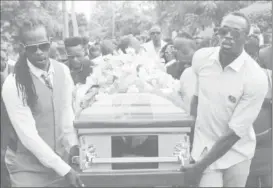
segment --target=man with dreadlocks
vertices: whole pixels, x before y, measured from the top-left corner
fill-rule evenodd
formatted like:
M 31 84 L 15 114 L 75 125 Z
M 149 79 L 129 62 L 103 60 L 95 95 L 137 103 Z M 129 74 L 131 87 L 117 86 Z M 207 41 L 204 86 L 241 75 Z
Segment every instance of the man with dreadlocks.
M 13 74 L 7 77 L 2 89 L 2 96 L 13 127 L 15 131 L 12 137 L 6 152 L 5 160 L 10 176 L 12 187 L 40 187 L 47 186 L 51 187 L 55 186 L 60 187 L 65 186 L 82 187 L 78 174 L 72 169 L 68 163 L 72 156 L 76 154 L 78 150 L 78 140 L 73 125 L 72 92 L 74 85 L 67 66 L 49 58 L 50 41 L 44 24 L 38 20 L 30 20 L 23 23 L 21 28 L 19 34 L 23 49 L 17 62 Z M 65 160 L 65 156 L 70 159 Z

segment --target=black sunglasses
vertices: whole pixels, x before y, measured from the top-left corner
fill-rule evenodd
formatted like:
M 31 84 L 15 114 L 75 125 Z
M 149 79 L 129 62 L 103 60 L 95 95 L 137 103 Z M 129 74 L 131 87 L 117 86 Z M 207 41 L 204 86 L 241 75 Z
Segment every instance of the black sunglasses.
M 241 31 L 234 29 L 223 27 L 222 27 L 218 29 L 217 34 L 218 34 L 223 37 L 227 35 L 229 32 L 231 36 L 235 39 L 239 39 L 242 35 L 242 31 Z
M 29 53 L 34 53 L 36 52 L 38 48 L 42 51 L 45 52 L 49 50 L 50 48 L 50 44 L 49 42 L 46 42 L 42 43 L 34 45 L 24 45 L 26 51 L 31 52 Z
M 151 32 L 151 35 L 157 35 L 155 34 L 159 35 L 162 33 L 160 32 Z

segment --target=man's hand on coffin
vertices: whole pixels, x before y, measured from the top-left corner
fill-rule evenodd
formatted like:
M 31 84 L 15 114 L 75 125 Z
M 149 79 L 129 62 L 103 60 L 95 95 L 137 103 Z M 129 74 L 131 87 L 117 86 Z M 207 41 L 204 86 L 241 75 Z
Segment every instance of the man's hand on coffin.
M 205 169 L 205 168 L 197 163 L 193 164 L 189 164 L 181 167 L 180 171 L 184 172 L 185 185 L 187 186 L 191 186 L 198 187 L 202 176 Z
M 65 175 L 66 180 L 70 183 L 70 186 L 75 187 L 85 187 L 85 186 L 80 179 L 79 174 L 78 176 L 77 172 L 72 169 Z
M 95 97 L 98 93 L 99 89 L 97 88 L 92 88 L 92 90 L 88 91 L 88 92 L 84 97 L 80 104 L 81 108 L 83 109 L 87 107 L 91 104 L 95 102 Z
M 72 162 L 72 158 L 75 156 L 79 156 L 79 147 L 76 145 L 74 146 L 70 149 L 69 156 L 69 165 L 74 169 L 78 169 L 79 167 L 79 165 L 77 164 L 73 164 Z

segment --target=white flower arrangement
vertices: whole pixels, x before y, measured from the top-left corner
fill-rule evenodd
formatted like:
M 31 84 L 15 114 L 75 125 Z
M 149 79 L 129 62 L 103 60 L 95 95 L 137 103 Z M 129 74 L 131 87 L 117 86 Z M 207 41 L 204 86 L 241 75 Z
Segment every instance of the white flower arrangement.
M 128 48 L 125 54 L 120 51 L 115 53 L 115 55 L 110 55 L 102 57 L 94 68 L 92 73 L 86 80 L 86 84 L 76 86 L 74 94 L 74 110 L 78 112 L 91 105 L 97 100 L 108 95 L 116 93 L 143 93 L 170 94 L 177 91 L 179 88 L 179 81 L 174 79 L 171 75 L 167 74 L 163 64 L 154 59 L 150 58 L 146 53 L 136 54 L 133 48 Z

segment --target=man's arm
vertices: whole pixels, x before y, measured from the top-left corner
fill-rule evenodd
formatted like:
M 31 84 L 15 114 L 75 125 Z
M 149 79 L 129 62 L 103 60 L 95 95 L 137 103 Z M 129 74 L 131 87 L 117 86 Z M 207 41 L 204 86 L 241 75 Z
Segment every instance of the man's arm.
M 2 92 L 2 96 L 9 116 L 12 124 L 20 140 L 25 147 L 45 166 L 49 168 L 53 169 L 61 176 L 65 176 L 72 168 L 58 156 L 47 144 L 44 140 L 40 137 L 36 128 L 36 124 L 31 112 L 30 108 L 26 105 L 24 105 L 22 99 L 18 95 L 14 75 L 9 75 L 3 85 Z
M 249 134 L 249 130 L 253 124 L 258 115 L 265 97 L 268 89 L 266 77 L 262 77 L 259 81 L 251 81 L 252 83 L 246 84 L 244 93 L 234 111 L 230 121 L 228 125 L 230 129 L 216 142 L 212 148 L 204 158 L 197 163 L 204 169 L 206 168 L 221 157 L 230 150 L 231 147 L 241 138 L 248 134 Z
M 198 101 L 198 96 L 195 95 L 192 97 L 190 111 L 190 115 L 196 118 L 197 117 L 197 113 Z
M 69 70 L 66 66 L 62 66 L 64 67 L 65 79 L 65 89 L 64 93 L 65 95 L 63 99 L 64 105 L 62 117 L 62 125 L 63 139 L 62 137 L 64 147 L 65 147 L 67 152 L 72 155 L 78 155 L 78 148 L 77 150 L 78 144 L 78 140 L 77 136 L 76 131 L 73 124 L 74 118 L 75 117 L 72 104 L 72 98 L 74 87 L 74 83 L 70 74 Z

